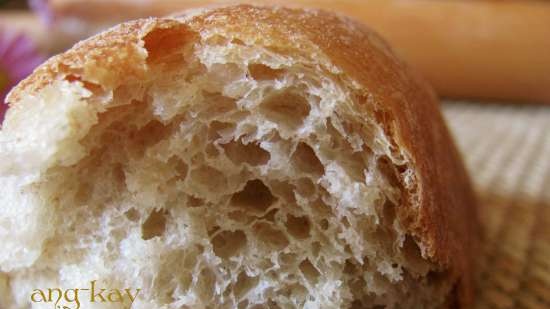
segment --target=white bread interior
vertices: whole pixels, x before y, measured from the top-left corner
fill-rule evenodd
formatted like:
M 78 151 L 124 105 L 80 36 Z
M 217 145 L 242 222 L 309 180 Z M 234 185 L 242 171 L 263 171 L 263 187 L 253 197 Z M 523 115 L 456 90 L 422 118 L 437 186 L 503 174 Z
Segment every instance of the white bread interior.
M 434 308 L 443 306 L 451 288 L 442 268 L 426 259 L 421 245 L 403 229 L 394 212 L 405 189 L 396 178 L 401 174 L 414 186 L 414 173 L 403 150 L 393 148 L 375 116 L 358 112 L 345 80 L 337 79 L 312 59 L 297 58 L 215 34 L 206 34 L 167 53 L 155 35 L 172 35 L 161 29 L 150 32 L 143 40 L 143 53 L 149 57 L 147 79 L 108 90 L 69 75 L 52 82 L 34 95 L 29 95 L 13 106 L 0 135 L 0 294 L 4 308 L 29 308 L 29 291 L 38 287 L 85 287 L 90 280 L 98 280 L 106 286 L 143 289 L 132 308 Z M 84 308 L 124 308 L 116 305 L 83 304 Z

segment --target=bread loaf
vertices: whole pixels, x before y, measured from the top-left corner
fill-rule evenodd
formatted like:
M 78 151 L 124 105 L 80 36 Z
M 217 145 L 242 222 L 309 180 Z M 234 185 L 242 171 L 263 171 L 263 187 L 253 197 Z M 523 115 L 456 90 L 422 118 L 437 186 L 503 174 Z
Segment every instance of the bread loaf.
M 29 296 L 37 289 L 57 288 L 63 290 L 89 287 L 91 282 L 106 289 L 140 289 L 138 297 L 130 303 L 94 302 L 82 295 L 81 308 L 404 308 L 468 307 L 472 299 L 471 260 L 476 240 L 477 223 L 474 197 L 465 171 L 430 88 L 394 56 L 387 44 L 364 26 L 349 19 L 322 11 L 241 5 L 189 12 L 180 17 L 146 19 L 125 23 L 82 42 L 44 64 L 9 94 L 10 108 L 0 133 L 0 297 L 2 308 L 52 307 L 50 302 L 38 303 Z M 58 303 L 76 308 L 67 298 Z

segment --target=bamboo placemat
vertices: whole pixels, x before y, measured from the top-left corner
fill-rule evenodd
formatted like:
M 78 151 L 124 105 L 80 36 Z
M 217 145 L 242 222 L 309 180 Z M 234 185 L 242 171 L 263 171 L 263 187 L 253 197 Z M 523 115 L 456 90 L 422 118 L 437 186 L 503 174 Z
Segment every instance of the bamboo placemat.
M 480 215 L 484 230 L 484 244 L 477 260 L 478 265 L 477 280 L 477 300 L 475 308 L 511 308 L 550 309 L 550 107 L 538 106 L 516 106 L 477 104 L 458 102 L 446 102 L 443 107 L 450 128 L 464 157 L 477 191 L 480 201 Z

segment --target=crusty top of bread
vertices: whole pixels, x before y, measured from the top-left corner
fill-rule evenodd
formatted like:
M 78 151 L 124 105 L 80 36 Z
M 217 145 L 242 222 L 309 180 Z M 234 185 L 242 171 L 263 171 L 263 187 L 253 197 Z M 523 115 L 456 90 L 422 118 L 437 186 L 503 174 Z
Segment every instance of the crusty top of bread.
M 396 212 L 404 227 L 420 242 L 424 255 L 436 263 L 449 268 L 454 275 L 463 277 L 461 299 L 466 303 L 471 299 L 468 277 L 471 269 L 470 258 L 477 226 L 474 195 L 460 157 L 439 110 L 437 98 L 426 83 L 393 55 L 389 46 L 365 26 L 343 17 L 316 10 L 299 10 L 241 5 L 194 11 L 178 17 L 156 19 L 152 18 L 125 23 L 79 44 L 67 52 L 52 58 L 16 87 L 7 97 L 11 107 L 6 121 L 8 126 L 17 126 L 19 115 L 26 111 L 19 109 L 17 103 L 26 96 L 31 96 L 53 80 L 76 79 L 108 89 L 114 89 L 122 84 L 144 78 L 148 61 L 155 61 L 155 55 L 147 55 L 146 44 L 155 44 L 169 50 L 175 37 L 183 40 L 196 36 L 199 31 L 224 34 L 235 41 L 258 45 L 300 58 L 316 60 L 315 65 L 340 77 L 358 98 L 356 109 L 364 113 L 373 111 L 377 120 L 382 124 L 386 134 L 392 138 L 393 151 L 407 161 L 416 174 L 399 180 L 406 196 Z M 150 41 L 147 34 L 158 31 L 163 34 Z

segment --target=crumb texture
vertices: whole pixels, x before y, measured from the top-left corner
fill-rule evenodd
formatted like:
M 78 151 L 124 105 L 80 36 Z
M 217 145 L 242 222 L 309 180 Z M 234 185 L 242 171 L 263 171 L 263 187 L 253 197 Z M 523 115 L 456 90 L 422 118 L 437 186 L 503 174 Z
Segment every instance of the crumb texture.
M 43 134 L 30 141 L 30 133 L 14 133 L 9 123 L 0 134 L 3 160 L 13 150 L 22 155 L 0 164 L 4 174 L 0 178 L 0 249 L 0 294 L 9 295 L 7 308 L 30 308 L 27 291 L 35 286 L 85 287 L 90 280 L 99 280 L 104 286 L 142 288 L 131 308 L 435 308 L 443 305 L 451 288 L 444 270 L 424 257 L 418 241 L 404 229 L 396 213 L 407 193 L 402 181 L 415 175 L 407 159 L 395 150 L 376 115 L 356 111 L 359 99 L 338 75 L 312 63 L 299 61 L 285 53 L 211 33 L 180 39 L 180 27 L 152 29 L 142 40 L 147 76 L 111 89 L 70 77 L 53 81 L 36 95 L 21 100 L 15 108 L 29 108 L 27 123 Z M 16 142 L 15 134 L 27 143 Z

